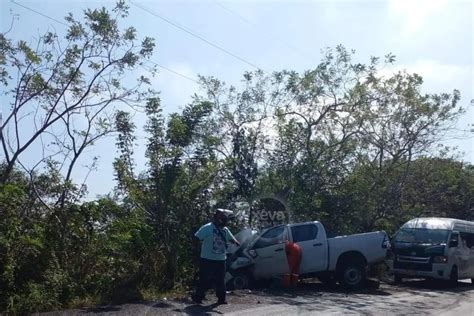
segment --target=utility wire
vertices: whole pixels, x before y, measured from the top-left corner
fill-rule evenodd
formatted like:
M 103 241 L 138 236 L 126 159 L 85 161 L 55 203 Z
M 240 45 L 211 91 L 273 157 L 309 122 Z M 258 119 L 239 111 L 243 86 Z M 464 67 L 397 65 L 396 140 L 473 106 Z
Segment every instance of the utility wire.
M 40 15 L 51 20 L 55 22 L 63 25 L 67 27 L 70 26 L 65 23 L 49 16 L 33 9 L 24 5 L 21 4 L 13 0 L 11 0 L 12 4 L 13 2 L 14 4 L 24 8 L 25 9 Z
M 130 1 L 130 3 L 137 7 L 161 20 L 182 31 L 196 38 L 222 52 L 258 70 L 263 70 L 259 66 L 247 60 L 215 43 L 209 40 L 187 28 L 171 20 L 148 9 L 141 5 L 134 2 L 135 1 Z
M 151 60 L 146 60 L 149 62 L 167 71 L 183 78 L 193 82 L 197 84 L 199 84 L 199 81 L 188 76 L 178 72 L 172 69 L 157 63 Z
M 236 16 L 240 20 L 249 25 L 264 35 L 267 39 L 280 42 L 280 44 L 292 50 L 302 56 L 309 59 L 313 62 L 315 61 L 311 55 L 307 53 L 296 47 L 290 43 L 268 32 L 262 31 L 258 26 L 258 25 L 247 18 L 243 16 L 234 10 L 231 9 L 217 0 L 214 0 L 214 3 L 222 9 L 232 15 Z
M 61 24 L 67 27 L 69 27 L 69 25 L 54 18 L 43 13 L 33 9 L 29 7 L 19 3 L 13 0 L 11 0 L 12 3 L 25 9 L 42 16 L 57 23 Z M 147 61 L 152 63 L 161 68 L 169 72 L 188 80 L 198 84 L 200 83 L 197 80 L 190 77 L 163 65 L 153 61 L 154 60 L 147 60 Z

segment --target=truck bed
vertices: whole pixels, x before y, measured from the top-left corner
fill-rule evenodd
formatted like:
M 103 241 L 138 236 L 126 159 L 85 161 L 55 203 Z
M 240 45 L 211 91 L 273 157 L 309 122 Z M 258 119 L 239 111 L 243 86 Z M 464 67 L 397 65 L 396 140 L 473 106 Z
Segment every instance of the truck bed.
M 335 271 L 338 258 L 343 253 L 349 251 L 356 251 L 361 253 L 366 258 L 368 265 L 383 261 L 385 258 L 386 250 L 382 245 L 388 238 L 385 232 L 381 231 L 373 232 L 328 238 L 329 259 L 328 266 L 328 271 Z

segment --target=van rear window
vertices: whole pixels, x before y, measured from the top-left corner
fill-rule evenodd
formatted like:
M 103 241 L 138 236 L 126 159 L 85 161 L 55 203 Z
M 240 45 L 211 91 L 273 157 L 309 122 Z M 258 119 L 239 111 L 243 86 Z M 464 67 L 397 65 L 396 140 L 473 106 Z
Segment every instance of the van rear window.
M 461 237 L 461 241 L 464 243 L 467 248 L 473 248 L 474 246 L 474 233 L 468 233 L 462 232 L 460 233 Z

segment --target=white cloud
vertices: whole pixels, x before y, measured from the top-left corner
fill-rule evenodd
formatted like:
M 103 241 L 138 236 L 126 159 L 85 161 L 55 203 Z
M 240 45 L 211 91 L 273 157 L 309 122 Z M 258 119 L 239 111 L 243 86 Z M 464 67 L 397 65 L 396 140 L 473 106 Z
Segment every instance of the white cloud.
M 448 3 L 448 0 L 389 0 L 389 12 L 391 16 L 400 26 L 403 35 L 408 36 L 412 36 L 422 30 L 424 26 L 426 26 L 429 19 L 435 15 L 441 13 Z
M 191 96 L 198 91 L 198 84 L 177 74 L 178 73 L 184 76 L 197 80 L 197 74 L 189 64 L 185 63 L 172 63 L 164 65 L 165 67 L 174 71 L 175 73 L 169 71 L 163 68 L 159 68 L 159 72 L 152 82 L 155 89 L 161 91 L 161 96 L 163 107 L 171 112 L 178 111 L 178 109 L 183 107 L 191 101 Z
M 416 73 L 423 77 L 424 82 L 423 87 L 426 92 L 448 92 L 453 89 L 460 86 L 465 85 L 465 82 L 470 82 L 471 80 L 472 66 L 463 66 L 451 64 L 444 64 L 438 61 L 429 59 L 421 59 L 409 64 L 403 64 L 381 70 L 379 73 L 383 76 L 389 76 L 399 71 L 405 70 L 409 73 Z

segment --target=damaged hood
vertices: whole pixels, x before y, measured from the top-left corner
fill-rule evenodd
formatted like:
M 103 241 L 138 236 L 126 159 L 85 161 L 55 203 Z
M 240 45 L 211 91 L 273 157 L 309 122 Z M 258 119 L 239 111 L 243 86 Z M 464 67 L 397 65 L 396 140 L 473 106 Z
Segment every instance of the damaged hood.
M 252 239 L 252 237 L 256 235 L 258 231 L 249 228 L 245 228 L 236 234 L 235 237 L 239 242 L 241 246 L 242 246 Z M 239 247 L 240 246 L 237 246 L 232 243 L 231 242 L 228 246 L 227 251 L 228 254 L 232 254 L 232 253 L 236 252 Z

